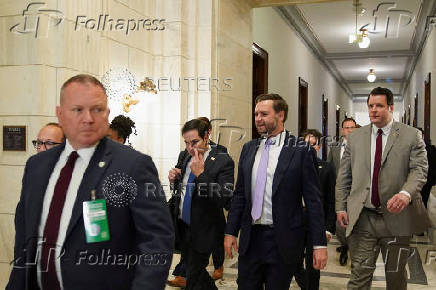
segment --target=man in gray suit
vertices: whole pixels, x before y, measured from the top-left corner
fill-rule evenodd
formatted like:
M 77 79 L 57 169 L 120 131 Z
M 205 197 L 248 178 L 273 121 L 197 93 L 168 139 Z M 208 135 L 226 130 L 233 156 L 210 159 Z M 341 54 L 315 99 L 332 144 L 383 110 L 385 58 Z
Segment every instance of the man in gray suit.
M 370 289 L 378 255 L 381 249 L 384 262 L 387 289 L 407 289 L 407 274 L 405 268 L 410 252 L 409 244 L 412 234 L 426 231 L 431 225 L 421 198 L 420 191 L 426 180 L 428 166 L 424 142 L 420 132 L 416 129 L 394 121 L 392 117 L 393 107 L 393 93 L 388 89 L 379 87 L 372 90 L 367 100 L 369 115 L 371 124 L 356 130 L 348 136 L 347 144 L 341 162 L 336 185 L 336 203 L 337 219 L 341 226 L 345 228 L 351 257 L 351 276 L 347 289 Z
M 352 118 L 345 118 L 342 122 L 341 126 L 342 136 L 338 142 L 333 142 L 330 146 L 327 162 L 331 163 L 335 169 L 337 176 L 339 169 L 340 165 L 340 161 L 343 155 L 347 141 L 347 137 L 356 127 L 356 121 Z M 348 246 L 346 240 L 345 229 L 340 226 L 338 222 L 336 222 L 336 236 L 341 245 L 335 250 L 340 253 L 339 259 L 340 265 L 344 266 L 347 264 L 348 256 Z

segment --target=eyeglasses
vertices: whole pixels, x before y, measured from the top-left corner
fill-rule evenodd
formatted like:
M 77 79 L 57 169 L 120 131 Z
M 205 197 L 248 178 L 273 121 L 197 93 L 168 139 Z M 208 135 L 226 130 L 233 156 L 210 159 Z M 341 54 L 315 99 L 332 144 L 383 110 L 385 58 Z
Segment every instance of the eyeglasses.
M 46 142 L 39 140 L 33 140 L 32 142 L 33 146 L 37 149 L 41 147 L 43 145 L 46 150 L 55 146 L 58 145 L 63 144 L 61 143 L 50 141 L 44 141 Z

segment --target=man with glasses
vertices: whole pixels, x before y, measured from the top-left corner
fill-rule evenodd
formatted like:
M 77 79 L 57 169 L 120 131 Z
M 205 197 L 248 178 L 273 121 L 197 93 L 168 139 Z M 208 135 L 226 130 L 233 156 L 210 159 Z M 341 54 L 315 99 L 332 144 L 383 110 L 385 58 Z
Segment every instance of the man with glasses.
M 349 117 L 343 120 L 341 126 L 342 135 L 341 139 L 337 142 L 333 143 L 330 147 L 327 162 L 330 162 L 335 168 L 337 174 L 339 169 L 341 160 L 347 144 L 347 137 L 357 126 L 356 122 L 353 118 Z M 347 264 L 348 256 L 348 247 L 347 242 L 345 236 L 345 229 L 339 226 L 339 223 L 336 223 L 336 236 L 341 245 L 335 250 L 340 253 L 339 259 L 340 265 L 344 266 Z
M 32 143 L 36 149 L 38 153 L 52 148 L 63 143 L 65 139 L 64 133 L 62 129 L 58 123 L 51 122 L 45 125 L 39 132 L 37 136 L 37 140 L 33 140 Z

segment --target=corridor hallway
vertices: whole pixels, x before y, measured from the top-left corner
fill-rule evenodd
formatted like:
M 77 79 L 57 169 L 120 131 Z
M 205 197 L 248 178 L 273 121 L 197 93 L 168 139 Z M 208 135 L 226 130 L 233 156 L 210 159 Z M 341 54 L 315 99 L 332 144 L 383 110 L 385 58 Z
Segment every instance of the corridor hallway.
M 417 254 L 410 258 L 407 268 L 408 276 L 408 290 L 425 290 L 436 289 L 436 254 L 435 247 L 431 245 L 428 236 L 425 236 L 413 237 L 411 243 L 411 247 L 417 249 Z M 321 271 L 320 286 L 320 290 L 340 290 L 345 289 L 350 275 L 350 259 L 346 266 L 340 266 L 338 260 L 340 255 L 335 250 L 340 244 L 334 236 L 328 245 L 328 263 L 326 268 Z M 224 275 L 222 279 L 216 281 L 216 285 L 219 290 L 233 290 L 237 289 L 236 279 L 237 277 L 237 254 L 232 260 L 226 258 L 224 265 Z M 386 289 L 386 285 L 384 277 L 384 267 L 382 259 L 380 254 L 377 264 L 371 289 L 378 290 Z M 180 259 L 180 255 L 174 254 L 171 270 L 172 271 Z M 290 289 L 300 289 L 293 278 Z M 207 270 L 212 273 L 214 268 L 211 262 Z M 176 287 L 166 286 L 165 290 L 176 289 L 181 289 Z M 169 279 L 174 278 L 170 275 Z

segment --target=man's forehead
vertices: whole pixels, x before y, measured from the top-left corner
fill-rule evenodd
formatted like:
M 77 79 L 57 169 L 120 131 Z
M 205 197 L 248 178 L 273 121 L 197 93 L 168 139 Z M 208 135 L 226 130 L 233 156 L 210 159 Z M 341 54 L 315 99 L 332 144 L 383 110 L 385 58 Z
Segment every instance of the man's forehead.
M 51 134 L 63 134 L 62 129 L 56 126 L 48 125 L 49 126 L 45 126 L 39 131 L 38 136 L 42 135 Z
M 105 92 L 104 89 L 97 85 L 90 82 L 74 82 L 72 83 L 67 85 L 64 89 L 61 95 L 61 98 L 65 100 L 67 99 L 72 101 L 74 100 L 82 94 L 78 93 L 86 90 L 89 91 L 94 91 L 94 95 L 97 96 L 101 97 L 102 101 L 107 101 L 107 97 Z M 65 97 L 68 96 L 68 98 Z
M 273 108 L 273 101 L 271 100 L 263 100 L 265 101 L 261 101 L 256 104 L 256 111 L 257 109 L 262 110 L 268 110 Z

